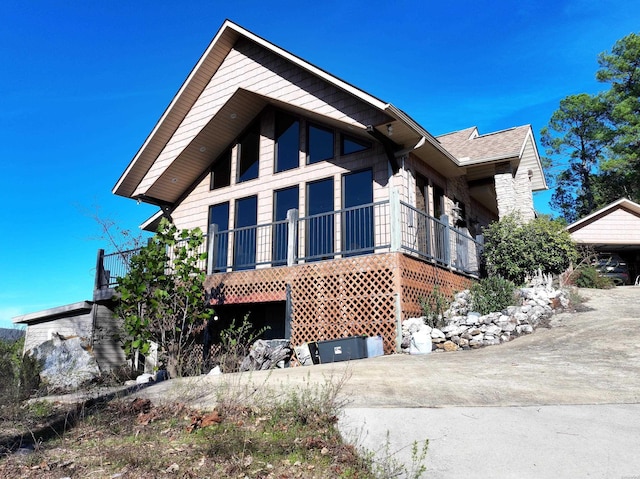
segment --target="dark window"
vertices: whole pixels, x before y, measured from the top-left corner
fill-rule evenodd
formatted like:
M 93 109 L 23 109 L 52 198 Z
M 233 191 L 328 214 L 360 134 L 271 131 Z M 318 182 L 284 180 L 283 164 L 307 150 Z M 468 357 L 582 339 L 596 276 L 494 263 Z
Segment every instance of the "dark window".
M 357 152 L 365 150 L 371 148 L 371 143 L 364 140 L 357 139 L 348 135 L 342 134 L 341 137 L 341 155 L 346 155 Z
M 299 187 L 297 186 L 292 187 L 280 190 L 274 192 L 274 221 L 279 222 L 287 219 L 287 212 L 292 209 L 298 209 Z M 272 256 L 273 265 L 284 265 L 287 261 L 288 223 L 279 223 L 275 225 L 274 231 Z
M 227 267 L 228 253 L 228 246 L 229 210 L 229 203 L 227 202 L 210 206 L 209 211 L 209 224 L 216 224 L 218 228 L 218 232 L 215 238 L 217 245 L 214 251 L 214 272 L 225 271 Z M 207 241 L 211 241 L 210 236 Z
M 308 259 L 313 260 L 328 259 L 333 257 L 334 245 L 334 203 L 333 178 L 326 179 L 307 184 L 307 194 L 306 198 L 307 204 L 306 245 Z
M 372 170 L 364 170 L 364 171 L 343 175 L 343 198 L 345 210 L 343 216 L 342 250 L 346 253 L 361 254 L 373 252 L 374 240 L 373 187 Z
M 211 172 L 211 183 L 210 187 L 212 190 L 228 186 L 230 185 L 231 169 L 231 150 L 229 149 L 224 152 L 213 164 Z
M 434 185 L 433 188 L 433 206 L 434 210 L 433 212 L 433 216 L 438 219 L 444 214 L 444 191 L 441 187 Z
M 238 182 L 241 182 L 257 178 L 259 166 L 259 143 L 260 137 L 259 126 L 259 122 L 255 122 L 240 140 L 238 145 L 239 149 L 238 156 Z
M 334 157 L 334 135 L 333 131 L 313 125 L 309 125 L 307 138 L 308 146 L 307 150 L 308 156 L 308 164 L 314 163 L 330 159 Z
M 234 258 L 233 265 L 235 270 L 250 269 L 255 266 L 256 254 L 256 235 L 257 213 L 257 196 L 251 196 L 236 201 L 236 209 L 234 239 Z
M 279 172 L 299 167 L 299 122 L 294 117 L 277 111 L 275 121 L 275 172 Z

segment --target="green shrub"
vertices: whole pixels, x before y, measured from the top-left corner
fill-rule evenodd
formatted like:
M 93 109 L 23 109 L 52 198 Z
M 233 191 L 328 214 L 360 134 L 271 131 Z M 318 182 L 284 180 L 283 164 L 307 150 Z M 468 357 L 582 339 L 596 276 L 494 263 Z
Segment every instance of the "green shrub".
M 490 276 L 501 276 L 519 285 L 524 283 L 527 274 L 531 274 L 540 269 L 546 273 L 558 274 L 564 272 L 577 258 L 578 254 L 574 243 L 562 222 L 544 217 L 537 218 L 527 223 L 523 223 L 516 215 L 509 215 L 499 221 L 491 224 L 483 230 L 485 242 L 483 258 Z
M 601 276 L 595 268 L 591 266 L 581 266 L 572 273 L 570 277 L 570 281 L 577 286 L 582 288 L 603 289 L 608 289 L 613 287 L 613 283 L 609 278 Z
M 444 324 L 443 316 L 452 301 L 442 293 L 437 285 L 435 285 L 430 293 L 425 297 L 420 297 L 419 302 L 423 312 L 423 316 L 425 317 L 425 324 L 433 328 L 441 328 Z
M 39 386 L 39 374 L 41 370 L 41 363 L 28 355 L 23 356 L 24 337 L 17 341 L 8 341 L 0 340 L 0 386 L 0 405 L 5 405 L 28 398 L 38 390 Z
M 514 283 L 499 276 L 492 276 L 483 279 L 473 285 L 470 291 L 471 295 L 471 309 L 483 315 L 493 312 L 498 312 L 515 303 L 514 298 L 515 287 Z

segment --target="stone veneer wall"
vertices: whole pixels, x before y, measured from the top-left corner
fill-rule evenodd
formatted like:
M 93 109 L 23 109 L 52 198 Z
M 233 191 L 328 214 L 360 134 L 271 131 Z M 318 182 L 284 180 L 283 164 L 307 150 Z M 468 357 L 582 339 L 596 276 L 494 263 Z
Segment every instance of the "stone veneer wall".
M 521 168 L 514 173 L 510 164 L 506 163 L 501 165 L 496 166 L 496 173 L 494 177 L 499 216 L 501 218 L 507 215 L 515 212 L 519 213 L 523 220 L 528 221 L 535 217 L 532 194 L 531 183 L 528 172 Z

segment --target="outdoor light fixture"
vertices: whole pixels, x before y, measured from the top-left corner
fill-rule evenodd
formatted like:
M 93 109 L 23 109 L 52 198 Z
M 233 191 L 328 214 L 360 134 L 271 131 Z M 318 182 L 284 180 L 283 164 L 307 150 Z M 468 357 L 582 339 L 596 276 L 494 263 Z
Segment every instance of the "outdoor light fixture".
M 392 124 L 388 124 L 387 127 L 387 132 L 388 136 L 392 136 L 393 132 L 393 128 Z
M 207 148 L 205 146 L 201 146 L 199 150 L 199 151 L 203 153 L 206 152 Z

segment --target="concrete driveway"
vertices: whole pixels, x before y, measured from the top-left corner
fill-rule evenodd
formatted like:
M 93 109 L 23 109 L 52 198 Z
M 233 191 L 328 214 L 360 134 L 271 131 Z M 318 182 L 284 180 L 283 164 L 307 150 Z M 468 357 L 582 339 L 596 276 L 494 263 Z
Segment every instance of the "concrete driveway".
M 152 386 L 140 393 L 157 401 L 189 393 L 190 402 L 195 406 L 212 407 L 215 403 L 215 386 L 231 381 L 244 387 L 250 383 L 285 389 L 311 383 L 335 382 L 348 376 L 341 397 L 349 401 L 339 425 L 343 433 L 361 445 L 375 451 L 388 440 L 390 451 L 397 451 L 397 459 L 406 463 L 410 457 L 409 447 L 413 441 L 430 441 L 426 464 L 429 478 L 477 477 L 482 478 L 530 478 L 589 477 L 640 479 L 640 304 L 640 287 L 628 286 L 606 291 L 579 290 L 586 299 L 577 313 L 565 313 L 554 316 L 551 329 L 539 329 L 533 334 L 508 343 L 476 350 L 429 354 L 422 356 L 396 355 L 342 363 L 221 377 L 176 380 Z

